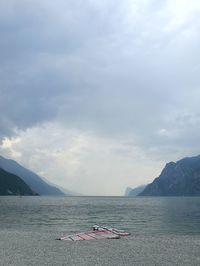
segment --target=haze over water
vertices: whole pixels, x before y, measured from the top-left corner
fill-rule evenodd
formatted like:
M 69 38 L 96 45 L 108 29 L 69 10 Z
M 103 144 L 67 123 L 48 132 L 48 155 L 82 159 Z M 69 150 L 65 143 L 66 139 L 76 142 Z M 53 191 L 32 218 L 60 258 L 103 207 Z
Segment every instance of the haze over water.
M 200 214 L 199 210 L 200 202 L 200 198 L 134 198 L 112 197 L 65 197 L 61 198 L 49 197 L 0 197 L 0 248 L 1 265 L 114 265 L 198 265 L 200 257 L 199 255 L 200 241 Z M 94 224 L 100 224 L 115 227 L 121 229 L 125 229 L 131 233 L 131 236 L 122 238 L 118 240 L 69 242 L 61 241 L 56 241 L 55 239 L 65 233 L 87 231 Z

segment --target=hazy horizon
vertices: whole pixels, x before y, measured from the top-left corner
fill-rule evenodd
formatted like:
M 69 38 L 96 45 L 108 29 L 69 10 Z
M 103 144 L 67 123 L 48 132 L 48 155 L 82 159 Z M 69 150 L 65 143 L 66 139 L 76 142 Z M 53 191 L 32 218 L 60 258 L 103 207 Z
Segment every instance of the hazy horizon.
M 199 108 L 200 88 L 199 71 L 199 50 L 200 2 L 193 0 L 171 0 L 167 1 L 155 0 L 120 0 L 95 1 L 93 0 L 63 1 L 14 0 L 10 1 L 1 0 L 0 5 L 1 36 L 0 47 L 0 124 L 0 155 L 13 159 L 52 182 L 67 189 L 86 195 L 123 195 L 126 188 L 148 183 L 158 176 L 166 163 L 170 161 L 176 161 L 184 157 L 200 154 L 198 145 L 200 130 L 200 113 Z

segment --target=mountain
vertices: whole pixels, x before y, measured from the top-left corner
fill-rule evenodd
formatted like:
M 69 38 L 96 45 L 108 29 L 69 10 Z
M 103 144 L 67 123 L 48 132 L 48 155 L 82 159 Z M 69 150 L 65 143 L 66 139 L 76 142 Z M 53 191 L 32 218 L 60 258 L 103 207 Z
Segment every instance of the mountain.
M 124 197 L 125 196 L 129 196 L 129 192 L 133 189 L 131 187 L 127 187 L 125 191 Z
M 147 185 L 143 185 L 139 186 L 135 188 L 130 190 L 127 196 L 137 196 L 145 189 Z
M 180 160 L 176 162 L 171 162 L 166 164 L 159 177 L 155 178 L 155 180 L 144 189 L 145 190 L 138 195 L 141 196 L 200 196 L 200 155 L 193 157 L 188 157 Z
M 31 195 L 29 196 L 37 195 L 37 193 L 33 192 L 29 186 L 19 177 L 10 173 L 9 173 L 1 168 L 0 169 L 0 195 Z
M 45 196 L 49 195 L 60 196 L 64 196 L 65 194 L 59 189 L 55 186 L 50 185 L 46 182 L 39 176 L 33 172 L 23 167 L 15 161 L 9 159 L 3 158 L 5 157 L 0 156 L 0 168 L 1 168 L 8 172 L 18 176 L 19 177 L 34 191 L 40 195 L 45 195 Z

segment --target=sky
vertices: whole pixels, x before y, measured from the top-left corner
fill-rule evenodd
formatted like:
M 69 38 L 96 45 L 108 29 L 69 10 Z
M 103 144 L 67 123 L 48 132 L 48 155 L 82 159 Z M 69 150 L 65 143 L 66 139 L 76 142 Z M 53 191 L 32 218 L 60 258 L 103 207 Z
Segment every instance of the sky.
M 86 195 L 123 195 L 127 186 L 134 187 L 152 182 L 168 161 L 176 161 L 184 157 L 200 154 L 198 145 L 200 133 L 200 48 L 200 2 L 195 0 L 60 0 L 1 0 L 0 6 L 0 155 L 13 159 L 54 183 L 70 190 Z

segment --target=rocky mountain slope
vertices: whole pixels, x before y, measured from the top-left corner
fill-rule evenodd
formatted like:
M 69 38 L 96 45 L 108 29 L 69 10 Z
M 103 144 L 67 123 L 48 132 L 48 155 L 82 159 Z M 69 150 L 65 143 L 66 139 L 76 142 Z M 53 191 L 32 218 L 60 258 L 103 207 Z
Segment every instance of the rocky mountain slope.
M 3 158 L 5 157 L 0 156 L 0 168 L 1 168 L 8 172 L 18 176 L 19 177 L 34 191 L 40 195 L 43 195 L 62 196 L 66 194 L 63 192 L 58 188 L 56 186 L 50 185 L 46 182 L 39 176 L 33 172 L 23 167 L 15 161 L 9 159 Z
M 176 162 L 171 162 L 166 164 L 159 177 L 158 177 L 141 192 L 138 196 L 200 196 L 200 155 L 198 156 L 185 158 Z
M 0 195 L 29 195 L 31 196 L 36 195 L 38 194 L 33 191 L 32 191 L 30 187 L 19 177 L 8 172 L 0 168 Z

